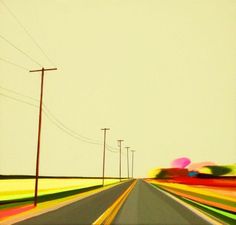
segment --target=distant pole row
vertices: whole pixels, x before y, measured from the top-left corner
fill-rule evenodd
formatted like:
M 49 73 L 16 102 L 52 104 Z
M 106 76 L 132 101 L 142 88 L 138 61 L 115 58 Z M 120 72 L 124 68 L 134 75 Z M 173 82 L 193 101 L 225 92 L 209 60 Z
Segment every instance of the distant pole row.
M 103 164 L 102 169 L 103 167 L 102 176 L 102 184 L 104 187 L 105 173 L 105 162 L 106 156 L 105 158 L 106 152 L 106 135 L 108 130 L 111 130 L 108 128 L 103 128 L 101 129 L 104 133 L 104 137 L 103 152 Z M 119 154 L 119 179 L 121 182 L 122 178 L 122 169 L 121 162 L 122 162 L 121 158 L 122 142 L 124 142 L 124 140 L 120 140 L 122 139 L 118 140 Z M 127 179 L 131 178 L 130 177 L 129 172 L 129 148 L 131 147 L 125 147 L 127 150 Z M 132 150 L 132 179 L 133 177 L 134 159 L 134 150 Z
M 41 135 L 42 117 L 43 96 L 44 80 L 44 75 L 45 71 L 50 71 L 57 70 L 57 68 L 41 68 L 43 69 L 35 70 L 31 70 L 28 72 L 41 72 L 41 76 L 40 101 L 39 113 L 38 132 L 37 152 L 36 161 L 36 170 L 35 181 L 34 200 L 34 206 L 37 206 L 38 198 L 38 188 L 39 172 L 40 152 Z M 111 130 L 108 128 L 103 128 L 104 134 L 103 153 L 103 158 L 102 185 L 104 186 L 105 173 L 105 169 L 106 149 L 106 135 L 108 130 Z M 122 148 L 121 143 L 125 140 L 118 140 L 119 152 L 119 178 L 121 182 L 121 179 L 121 154 L 121 150 Z M 131 147 L 126 147 L 127 151 L 127 177 L 129 180 L 129 148 Z M 132 178 L 133 178 L 134 158 L 134 152 L 132 149 Z

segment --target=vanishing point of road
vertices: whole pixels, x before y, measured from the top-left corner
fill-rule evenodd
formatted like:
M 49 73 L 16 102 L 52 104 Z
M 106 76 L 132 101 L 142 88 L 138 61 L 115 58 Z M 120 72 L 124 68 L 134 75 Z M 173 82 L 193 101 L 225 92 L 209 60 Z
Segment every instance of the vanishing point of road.
M 142 180 L 138 180 L 138 181 L 122 206 L 112 223 L 115 225 L 187 225 L 210 225 L 210 223 L 199 216 L 186 207 L 176 201 L 170 197 Z M 127 181 L 103 191 L 53 211 L 16 223 L 18 225 L 84 225 L 91 224 L 99 218 L 104 212 L 108 208 L 122 195 L 132 183 L 132 181 Z

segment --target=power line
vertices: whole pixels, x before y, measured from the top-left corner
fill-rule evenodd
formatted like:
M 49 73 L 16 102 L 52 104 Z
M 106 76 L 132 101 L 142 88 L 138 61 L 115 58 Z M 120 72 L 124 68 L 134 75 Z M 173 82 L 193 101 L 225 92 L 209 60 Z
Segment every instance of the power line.
M 68 135 L 76 139 L 85 143 L 96 145 L 102 145 L 101 143 L 95 142 L 90 141 L 82 139 L 79 137 L 77 136 L 79 135 L 74 134 L 71 132 L 70 132 L 61 125 L 57 123 L 51 118 L 50 119 L 50 115 L 44 110 L 43 112 L 45 115 L 51 122 L 52 123 L 59 129 Z M 107 149 L 107 150 L 113 153 L 117 153 L 117 151 L 114 151 L 108 148 Z
M 47 60 L 55 66 L 55 64 L 48 56 L 45 52 L 40 46 L 38 43 L 33 37 L 30 33 L 20 21 L 16 16 L 5 3 L 3 0 L 1 0 L 2 5 L 6 8 L 9 13 L 16 21 L 29 37 L 38 48 L 41 52 L 47 59 Z
M 64 126 L 60 125 L 60 122 L 59 124 L 54 121 L 55 119 L 53 116 L 53 120 L 50 116 L 49 113 L 44 110 L 43 112 L 45 115 L 51 122 L 52 123 L 59 129 L 61 130 L 70 136 L 78 140 L 89 144 L 98 145 L 102 145 L 101 143 L 97 142 L 90 141 L 82 139 L 80 138 L 82 137 L 77 137 L 79 136 L 75 133 L 74 135 L 71 131 L 70 133 L 67 128 L 64 128 Z M 117 153 L 117 151 L 112 150 L 108 148 L 107 149 L 107 150 L 113 153 Z
M 101 143 L 94 141 L 85 140 L 80 137 L 84 137 L 83 136 L 79 136 L 76 132 L 73 131 L 68 128 L 61 122 L 49 111 L 47 106 L 45 111 L 45 104 L 44 107 L 43 112 L 50 122 L 56 126 L 59 129 L 68 135 L 82 142 L 95 145 L 102 145 Z M 0 94 L 1 96 L 26 104 L 37 108 L 40 107 L 36 105 L 20 99 L 1 93 Z M 0 88 L 22 96 L 30 98 L 38 102 L 38 100 L 25 95 L 19 94 L 19 93 L 6 88 L 4 88 L 0 86 Z M 110 149 L 110 147 L 107 147 L 107 150 L 114 153 L 118 153 L 117 152 Z M 92 140 L 91 138 L 90 140 Z
M 96 144 L 100 145 L 100 143 L 90 142 L 83 140 L 74 135 L 70 133 L 65 129 L 61 126 L 59 125 L 52 119 L 51 118 L 49 114 L 47 112 L 43 111 L 45 115 L 50 121 L 52 123 L 59 129 L 66 133 L 72 137 L 83 142 L 85 142 L 91 144 Z M 0 93 L 0 96 L 2 96 L 13 100 L 16 101 L 32 106 L 36 108 L 38 108 L 38 106 L 34 104 L 32 104 L 26 101 L 18 99 L 19 98 L 15 98 L 11 96 L 3 94 L 4 93 Z
M 119 151 L 119 149 L 111 146 L 107 144 L 106 143 L 107 148 L 115 150 L 115 151 Z
M 71 129 L 69 128 L 65 125 L 58 119 L 52 114 L 45 104 L 43 106 L 44 111 L 48 111 L 46 112 L 51 115 L 56 122 L 57 120 L 57 124 L 58 122 L 62 127 L 66 129 L 75 135 L 87 140 L 87 141 L 98 142 L 98 141 L 84 136 L 79 134 Z
M 36 101 L 38 103 L 39 102 L 38 99 L 31 97 L 27 95 L 22 94 L 13 90 L 0 86 L 0 88 L 7 91 L 15 94 L 19 96 L 23 97 Z
M 79 134 L 71 129 L 69 128 L 64 124 L 54 115 L 53 114 L 48 108 L 45 104 L 43 104 L 43 108 L 44 112 L 46 111 L 52 118 L 64 128 L 66 129 L 75 135 L 87 140 L 88 141 L 95 142 L 99 142 L 96 140 L 92 139 L 88 137 L 82 136 L 84 135 Z M 29 97 L 31 96 L 24 95 L 20 93 L 7 88 L 5 88 L 1 86 L 0 87 L 1 89 L 11 92 L 19 96 L 25 97 L 35 101 L 38 102 L 40 101 L 35 98 Z
M 120 152 L 117 150 L 112 150 L 115 149 L 115 148 L 108 147 L 110 146 L 106 144 L 106 149 L 111 152 L 116 153 Z
M 41 67 L 43 67 L 40 63 L 33 58 L 22 50 L 16 46 L 10 41 L 4 37 L 0 34 L 0 38 L 4 40 L 6 42 L 11 46 L 20 52 L 32 61 Z
M 48 108 L 44 103 L 43 106 L 43 111 L 44 113 L 50 121 L 51 122 L 56 126 L 57 123 L 57 128 L 67 132 L 67 134 L 70 133 L 71 135 L 76 137 L 81 141 L 92 144 L 103 145 L 98 141 L 81 135 L 69 128 L 56 117 L 55 116 Z M 12 90 L 11 89 L 0 86 L 0 89 L 5 90 L 9 92 L 13 93 L 21 97 L 27 98 L 34 101 L 38 103 L 39 102 L 38 99 L 20 93 Z M 9 96 L 10 95 L 0 94 L 3 96 L 25 104 L 33 106 L 38 108 L 38 105 L 31 103 Z M 118 149 L 106 144 L 106 146 L 107 150 L 113 153 L 118 153 Z
M 101 143 L 90 141 L 82 139 L 81 138 L 80 136 L 79 138 L 77 134 L 73 134 L 72 132 L 68 131 L 68 129 L 66 128 L 63 127 L 65 126 L 60 125 L 60 123 L 54 121 L 55 119 L 55 118 L 50 116 L 50 115 L 47 111 L 43 110 L 44 115 L 49 119 L 51 123 L 52 123 L 59 129 L 65 133 L 73 138 L 74 138 L 82 142 L 95 145 L 102 145 Z M 111 150 L 107 148 L 108 151 L 115 153 L 118 153 L 115 151 Z
M 45 115 L 51 122 L 52 123 L 59 129 L 61 130 L 68 135 L 80 141 L 87 143 L 96 145 L 100 145 L 100 143 L 91 142 L 83 140 L 75 135 L 67 131 L 67 130 L 57 123 L 52 119 L 51 119 L 49 114 L 47 112 L 43 111 Z
M 95 145 L 103 145 L 95 140 L 88 138 L 81 135 L 78 135 L 78 133 L 74 131 L 67 127 L 60 121 L 46 108 L 45 108 L 46 106 L 44 105 L 43 111 L 45 115 L 56 127 L 72 137 L 81 141 L 87 143 Z M 118 151 L 115 151 L 111 149 L 111 148 L 106 145 L 108 151 L 109 151 L 113 153 L 118 153 Z M 86 138 L 88 139 L 86 141 L 85 137 Z
M 34 104 L 32 104 L 26 101 L 15 98 L 8 95 L 6 95 L 2 93 L 0 93 L 0 95 L 13 100 L 16 101 L 29 105 L 34 107 L 38 108 L 38 106 Z
M 72 137 L 83 142 L 90 143 L 88 144 L 93 144 L 100 145 L 100 143 L 85 141 L 87 140 L 83 140 L 75 135 L 70 133 L 71 132 L 69 132 L 64 128 L 53 120 L 50 116 L 46 111 L 43 111 L 45 115 L 50 121 L 52 123 L 58 128 Z M 32 106 L 36 108 L 40 108 L 36 105 L 23 100 L 7 95 L 6 95 L 2 93 L 0 93 L 1 96 L 11 99 L 15 101 L 16 101 Z
M 0 60 L 12 65 L 22 69 L 28 71 L 28 69 L 22 66 L 12 62 L 6 59 L 0 58 Z

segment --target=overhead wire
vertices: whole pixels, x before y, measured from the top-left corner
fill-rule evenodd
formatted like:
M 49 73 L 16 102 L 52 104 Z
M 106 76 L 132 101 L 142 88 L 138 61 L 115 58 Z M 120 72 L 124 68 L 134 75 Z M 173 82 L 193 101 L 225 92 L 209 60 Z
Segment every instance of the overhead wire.
M 3 0 L 0 0 L 0 1 L 5 8 L 6 8 L 9 13 L 15 20 L 18 24 L 25 32 L 32 41 L 38 48 L 41 52 L 47 59 L 50 63 L 56 67 L 55 63 L 53 62 L 38 43 L 35 39 L 26 28 L 20 21 L 10 8 L 9 8 Z
M 63 127 L 72 133 L 82 138 L 87 140 L 88 141 L 96 142 L 97 143 L 98 141 L 84 136 L 80 134 L 79 134 L 71 129 L 69 128 L 65 125 L 58 119 L 53 115 L 45 104 L 43 104 L 43 109 L 54 118 L 55 122 L 56 120 L 57 122 L 58 123 Z
M 71 129 L 69 128 L 57 118 L 55 116 L 48 108 L 43 102 L 43 111 L 49 114 L 49 116 L 50 116 L 65 129 L 66 129 L 70 132 L 77 136 L 78 136 L 83 139 L 87 139 L 85 140 L 89 141 L 96 143 L 100 143 L 98 141 L 91 138 L 86 137 L 80 134 L 79 134 Z M 35 98 L 20 93 L 7 88 L 5 88 L 1 86 L 0 85 L 0 89 L 2 89 L 15 94 L 19 96 L 27 98 L 36 102 L 39 103 L 39 100 Z
M 49 114 L 47 112 L 43 111 L 45 116 L 52 122 L 50 123 L 53 123 L 56 127 L 64 132 L 68 135 L 80 141 L 91 144 L 96 145 L 100 145 L 100 143 L 92 142 L 84 140 L 83 140 L 77 136 L 70 132 L 57 123 L 52 119 L 51 119 Z
M 79 134 L 66 126 L 58 119 L 52 114 L 45 104 L 43 104 L 43 111 L 47 118 L 58 128 L 65 132 L 69 135 L 81 141 L 92 144 L 103 145 L 97 141 Z M 55 64 L 48 56 L 38 43 L 33 37 L 30 33 L 20 21 L 17 17 L 10 9 L 5 3 L 3 0 L 0 0 L 2 4 L 21 27 L 30 38 L 33 42 L 40 50 L 43 55 L 47 58 L 49 62 L 55 65 Z M 11 46 L 20 52 L 32 61 L 38 65 L 42 67 L 43 67 L 41 64 L 28 54 L 19 48 L 6 38 L 0 34 L 0 38 L 4 40 L 6 42 Z M 11 96 L 0 93 L 0 95 L 8 98 L 28 105 L 33 106 L 38 108 L 38 106 L 36 105 L 23 100 L 12 97 Z M 36 99 L 31 97 L 0 86 L 1 89 L 11 92 L 19 96 L 28 98 L 37 102 L 39 102 L 40 101 Z M 24 67 L 5 59 L 1 58 L 0 59 L 0 60 L 18 67 L 27 71 L 28 71 L 28 69 Z M 106 147 L 108 151 L 113 152 L 118 152 L 118 149 L 115 148 L 106 144 Z
M 40 66 L 40 67 L 44 67 L 42 65 L 28 54 L 26 53 L 15 45 L 10 41 L 6 38 L 0 34 L 0 38 L 6 42 L 11 46 L 17 50 L 24 55 L 33 62 Z
M 36 105 L 23 100 L 19 99 L 16 98 L 2 93 L 0 93 L 0 95 L 13 100 L 16 101 L 29 105 L 37 108 L 39 107 Z
M 43 110 L 43 112 L 50 121 L 61 130 L 74 138 L 75 138 L 83 142 L 89 143 L 92 144 L 99 144 L 100 146 L 100 143 L 90 142 L 77 137 L 77 136 L 72 134 L 69 132 L 64 128 L 60 125 L 55 122 L 50 116 L 48 113 Z M 0 92 L 0 96 L 2 96 L 13 100 L 16 101 L 32 106 L 36 108 L 38 108 L 40 107 L 36 105 L 20 99 L 14 97 L 1 93 Z
M 107 147 L 114 150 L 118 151 L 118 148 L 113 147 L 107 144 L 106 145 Z
M 39 100 L 30 96 L 26 95 L 23 94 L 15 91 L 8 88 L 7 88 L 0 86 L 0 89 L 13 93 L 21 97 L 23 97 L 27 98 L 36 102 L 39 102 Z
M 80 141 L 91 144 L 98 145 L 103 145 L 97 141 L 78 134 L 79 133 L 75 132 L 66 126 L 51 113 L 45 105 L 43 107 L 43 112 L 48 119 L 49 119 L 51 123 L 53 123 L 56 127 L 72 137 Z M 39 108 L 39 106 L 28 102 L 11 96 L 0 93 L 0 95 L 11 99 L 34 107 Z M 1 89 L 11 92 L 19 96 L 26 97 L 33 100 L 37 102 L 39 102 L 37 99 L 30 97 L 26 95 L 21 94 L 18 92 L 13 91 L 7 88 L 4 88 L 0 86 Z M 117 152 L 113 150 L 112 151 L 112 147 L 106 145 L 108 151 L 113 152 Z M 85 139 L 86 137 L 87 139 L 87 140 Z
M 118 150 L 112 150 L 115 148 L 111 148 L 107 145 L 106 144 L 106 149 L 111 152 L 116 153 L 118 153 Z
M 27 71 L 30 71 L 28 69 L 11 61 L 8 60 L 0 57 L 0 60 L 12 65 Z
M 91 141 L 97 143 L 99 143 L 99 141 L 88 137 L 82 136 L 84 135 L 79 134 L 71 129 L 69 128 L 65 125 L 57 118 L 55 116 L 48 108 L 43 102 L 43 109 L 44 113 L 45 111 L 58 123 L 63 127 L 75 135 L 76 135 L 82 138 L 87 139 L 87 141 Z M 35 98 L 23 94 L 15 91 L 8 88 L 7 88 L 0 86 L 0 89 L 2 89 L 15 94 L 21 97 L 24 97 L 34 101 L 38 103 L 39 103 L 39 100 Z M 107 144 L 106 145 L 106 146 L 108 149 L 118 151 L 118 148 L 113 147 Z

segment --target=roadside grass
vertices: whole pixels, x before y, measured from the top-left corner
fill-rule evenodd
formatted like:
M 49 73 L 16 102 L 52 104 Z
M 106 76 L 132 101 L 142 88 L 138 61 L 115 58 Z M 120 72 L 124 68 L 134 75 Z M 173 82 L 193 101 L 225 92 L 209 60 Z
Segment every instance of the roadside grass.
M 43 178 L 39 180 L 38 203 L 46 202 L 58 199 L 62 199 L 67 197 L 94 190 L 102 187 L 102 179 L 84 179 L 80 178 L 76 179 L 77 178 L 69 179 L 71 178 L 62 179 L 58 178 L 48 179 Z M 34 200 L 34 179 L 10 179 L 8 180 L 0 180 L 0 211 L 24 206 L 32 204 Z M 117 179 L 105 179 L 105 186 L 113 185 L 120 181 Z
M 38 196 L 45 196 L 58 193 L 69 192 L 71 191 L 71 194 L 73 194 L 73 191 L 93 187 L 100 187 L 102 184 L 102 179 L 84 179 L 80 178 L 78 179 L 74 178 L 72 179 L 68 178 L 64 179 L 57 178 L 59 179 L 40 178 L 39 181 L 38 192 Z M 7 202 L 15 201 L 26 200 L 34 197 L 34 191 L 35 179 L 10 179 L 8 180 L 0 180 L 0 204 Z M 108 179 L 105 181 L 105 185 L 113 184 L 119 181 L 116 179 Z
M 9 224 L 16 223 L 14 222 L 20 221 L 24 218 L 28 218 L 57 209 L 90 196 L 91 195 L 95 194 L 108 189 L 119 184 L 120 183 L 118 179 L 110 179 L 110 181 L 106 182 L 104 186 L 101 185 L 101 178 L 100 180 L 100 184 L 98 185 L 88 187 L 79 189 L 78 188 L 74 190 L 55 193 L 44 196 L 38 196 L 38 203 L 36 208 L 33 203 L 33 197 L 31 201 L 14 202 L 6 204 L 2 204 L 0 210 L 0 223 L 3 222 Z M 122 182 L 126 182 L 128 180 L 123 178 Z

